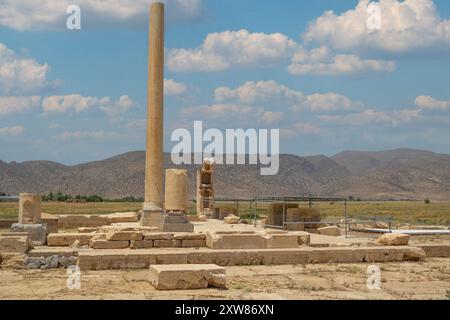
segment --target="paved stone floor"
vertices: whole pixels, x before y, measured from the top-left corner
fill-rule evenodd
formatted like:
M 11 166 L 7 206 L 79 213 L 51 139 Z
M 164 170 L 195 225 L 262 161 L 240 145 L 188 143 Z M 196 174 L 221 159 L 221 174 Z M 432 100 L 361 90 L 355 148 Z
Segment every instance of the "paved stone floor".
M 180 291 L 157 291 L 148 283 L 148 270 L 87 271 L 82 273 L 81 290 L 69 290 L 66 286 L 67 276 L 65 270 L 0 270 L 0 299 L 450 299 L 450 258 L 432 258 L 424 262 L 385 263 L 379 265 L 381 272 L 381 290 L 368 290 L 366 285 L 368 264 L 341 264 L 270 266 L 227 267 L 228 283 L 228 290 L 211 289 Z

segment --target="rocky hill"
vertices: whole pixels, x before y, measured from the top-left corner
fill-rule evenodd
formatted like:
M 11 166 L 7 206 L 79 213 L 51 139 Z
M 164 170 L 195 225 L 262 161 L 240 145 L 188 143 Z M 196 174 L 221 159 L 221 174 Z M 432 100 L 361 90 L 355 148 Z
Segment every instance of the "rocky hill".
M 365 199 L 433 199 L 450 200 L 450 156 L 425 151 L 406 149 L 377 152 L 346 151 L 332 157 L 320 156 L 301 157 L 293 155 L 280 155 L 280 172 L 275 176 L 261 176 L 258 165 L 218 165 L 216 175 L 216 194 L 221 197 L 232 197 L 275 196 L 284 195 L 288 196 L 303 195 L 359 197 Z M 33 192 L 46 193 L 50 191 L 84 195 L 97 194 L 107 198 L 119 198 L 127 196 L 143 197 L 144 187 L 144 170 L 145 152 L 138 151 L 124 154 L 104 160 L 72 166 L 66 166 L 58 163 L 46 161 L 15 162 L 7 163 L 0 161 L 0 192 L 16 195 L 20 192 Z M 180 167 L 189 170 L 190 198 L 195 196 L 195 172 L 199 166 L 188 165 Z M 170 155 L 165 154 L 165 168 L 176 167 L 171 164 Z

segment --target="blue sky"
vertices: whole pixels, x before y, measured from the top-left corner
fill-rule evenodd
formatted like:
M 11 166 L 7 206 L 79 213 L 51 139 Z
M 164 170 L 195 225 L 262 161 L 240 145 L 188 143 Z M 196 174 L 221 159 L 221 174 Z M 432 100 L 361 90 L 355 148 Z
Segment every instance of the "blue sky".
M 442 0 L 375 1 L 381 20 L 380 27 L 370 31 L 367 26 L 369 1 L 274 1 L 167 0 L 166 53 L 165 145 L 168 152 L 171 148 L 170 135 L 173 129 L 192 126 L 194 120 L 203 120 L 205 126 L 221 128 L 279 128 L 281 132 L 281 152 L 301 155 L 320 154 L 332 155 L 344 150 L 380 150 L 404 147 L 425 149 L 450 154 L 450 72 L 450 2 Z M 4 161 L 49 160 L 70 164 L 106 158 L 124 152 L 145 149 L 145 135 L 147 51 L 147 10 L 150 0 L 122 0 L 120 6 L 98 6 L 98 0 L 42 0 L 30 2 L 25 0 L 0 0 L 0 159 Z M 67 4 L 79 4 L 82 14 L 82 30 L 66 30 Z

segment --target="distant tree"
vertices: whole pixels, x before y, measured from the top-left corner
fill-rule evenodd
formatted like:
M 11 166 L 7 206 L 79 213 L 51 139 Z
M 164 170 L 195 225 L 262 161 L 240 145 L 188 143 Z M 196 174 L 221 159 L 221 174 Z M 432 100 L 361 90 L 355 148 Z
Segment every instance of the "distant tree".
M 87 202 L 103 202 L 103 198 L 97 195 L 91 195 L 92 196 L 88 196 L 86 199 Z
M 352 195 L 348 197 L 349 202 L 350 201 L 354 201 L 355 199 L 356 198 Z
M 430 204 L 431 202 L 431 200 L 430 199 L 426 199 L 424 200 L 425 204 Z

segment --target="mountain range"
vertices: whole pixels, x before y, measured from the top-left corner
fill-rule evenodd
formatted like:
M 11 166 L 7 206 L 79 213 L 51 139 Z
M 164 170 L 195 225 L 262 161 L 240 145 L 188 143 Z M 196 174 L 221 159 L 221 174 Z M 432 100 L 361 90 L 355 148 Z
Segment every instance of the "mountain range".
M 391 199 L 421 199 L 450 200 L 450 155 L 440 154 L 422 150 L 404 149 L 375 152 L 353 151 L 345 151 L 330 157 L 321 155 L 313 156 L 301 156 L 285 154 L 280 155 L 280 169 L 276 176 L 261 176 L 259 165 L 217 165 L 215 177 L 216 197 L 248 198 L 255 196 L 297 196 L 301 195 L 354 197 L 364 199 L 384 200 Z M 0 191 L 14 196 L 22 192 L 37 192 L 43 194 L 50 192 L 61 192 L 73 195 L 91 195 L 96 194 L 109 199 L 121 198 L 126 196 L 143 197 L 144 189 L 144 176 L 145 152 L 137 151 L 123 154 L 104 160 L 71 166 L 48 161 L 6 162 L 0 161 Z M 188 170 L 190 199 L 195 197 L 195 173 L 200 167 L 196 165 L 171 166 L 170 154 L 165 154 L 164 168 L 182 168 Z

